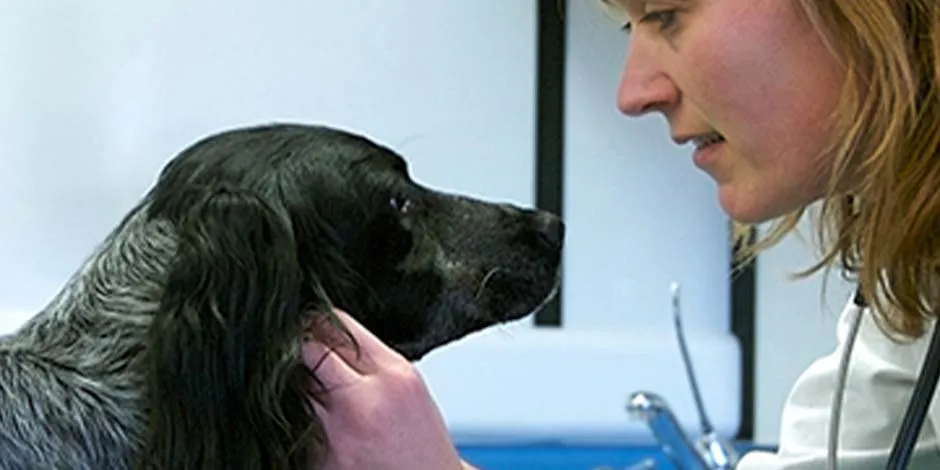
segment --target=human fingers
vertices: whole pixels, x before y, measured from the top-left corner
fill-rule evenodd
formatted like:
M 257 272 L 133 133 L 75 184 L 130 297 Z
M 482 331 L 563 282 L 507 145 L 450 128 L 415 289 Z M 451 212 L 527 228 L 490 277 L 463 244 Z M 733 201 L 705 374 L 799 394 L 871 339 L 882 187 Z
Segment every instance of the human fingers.
M 401 364 L 405 359 L 398 353 L 388 346 L 363 326 L 349 314 L 339 309 L 333 309 L 336 315 L 348 329 L 356 341 L 360 354 L 353 348 L 337 348 L 336 353 L 344 357 L 349 365 L 364 374 L 368 374 L 387 367 Z
M 328 346 L 316 340 L 307 340 L 302 347 L 302 356 L 304 364 L 313 375 L 317 386 L 314 391 L 314 398 L 324 402 L 329 402 L 329 392 L 353 384 L 361 378 L 361 374 L 347 363 L 345 359 Z
M 379 340 L 347 313 L 335 308 L 330 316 L 322 315 L 316 318 L 307 328 L 307 338 L 314 338 L 320 344 L 329 346 L 333 354 L 358 373 L 363 375 L 377 372 L 381 366 L 375 362 L 373 356 L 377 355 L 376 343 L 383 346 Z M 377 354 L 381 357 L 381 353 Z

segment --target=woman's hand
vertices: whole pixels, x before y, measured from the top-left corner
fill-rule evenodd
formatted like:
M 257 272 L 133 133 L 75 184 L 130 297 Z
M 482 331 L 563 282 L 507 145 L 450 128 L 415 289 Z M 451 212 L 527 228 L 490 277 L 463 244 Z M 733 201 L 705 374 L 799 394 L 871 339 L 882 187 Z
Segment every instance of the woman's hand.
M 330 448 L 324 470 L 473 470 L 460 459 L 440 413 L 418 371 L 406 359 L 384 344 L 345 312 L 337 311 L 337 315 L 350 331 L 360 348 L 360 355 L 350 346 L 335 346 L 329 350 L 321 341 L 336 344 L 320 332 L 312 332 L 319 341 L 306 341 L 303 351 L 304 362 L 324 384 L 328 392 L 316 397 L 314 405 L 329 438 Z

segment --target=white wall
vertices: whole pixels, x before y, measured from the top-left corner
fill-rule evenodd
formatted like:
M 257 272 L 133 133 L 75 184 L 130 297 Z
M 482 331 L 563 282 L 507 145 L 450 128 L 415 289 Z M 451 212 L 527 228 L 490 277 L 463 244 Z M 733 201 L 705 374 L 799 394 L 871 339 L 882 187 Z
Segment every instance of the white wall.
M 820 272 L 806 279 L 791 280 L 790 275 L 812 266 L 817 259 L 811 223 L 808 216 L 800 223 L 799 232 L 788 236 L 777 246 L 760 255 L 756 267 L 756 306 L 755 441 L 774 444 L 779 438 L 780 414 L 792 384 L 804 370 L 816 359 L 831 352 L 835 346 L 835 325 L 839 314 L 852 295 L 855 286 L 841 279 L 837 271 L 827 274 Z
M 729 330 L 728 242 L 725 221 L 715 201 L 714 186 L 690 164 L 690 150 L 674 148 L 662 120 L 631 121 L 618 114 L 614 100 L 616 85 L 626 50 L 626 37 L 589 2 L 571 1 L 568 12 L 564 209 L 569 229 L 565 256 L 564 328 L 559 331 L 532 330 L 526 324 L 487 332 L 433 354 L 423 363 L 457 438 L 465 442 L 544 440 L 574 442 L 649 442 L 649 430 L 628 420 L 623 410 L 627 394 L 640 388 L 659 392 L 670 402 L 684 425 L 694 428 L 697 422 L 672 328 L 669 306 L 669 285 L 673 280 L 681 282 L 690 346 L 710 414 L 721 431 L 733 435 L 739 423 L 740 350 Z M 465 374 L 461 380 L 439 380 L 456 374 Z
M 525 204 L 533 202 L 536 2 L 485 0 L 468 2 L 355 0 L 270 2 L 231 0 L 222 7 L 205 1 L 92 0 L 54 3 L 17 0 L 5 3 L 0 20 L 0 183 L 0 260 L 0 308 L 8 330 L 42 305 L 149 185 L 167 158 L 199 137 L 233 125 L 287 119 L 328 123 L 363 132 L 402 151 L 410 160 L 417 178 L 436 187 Z M 673 148 L 662 120 L 629 121 L 615 112 L 614 93 L 627 40 L 590 2 L 573 1 L 569 13 L 565 210 L 570 234 L 565 261 L 565 329 L 537 331 L 526 321 L 480 334 L 439 351 L 420 364 L 458 441 L 530 440 L 631 442 L 648 439 L 646 429 L 628 421 L 623 411 L 625 396 L 639 387 L 660 392 L 673 403 L 683 423 L 696 422 L 669 318 L 668 285 L 681 281 L 689 338 L 709 410 L 720 430 L 732 434 L 738 426 L 739 350 L 728 330 L 728 258 L 724 218 L 716 206 L 713 185 L 690 165 L 690 150 Z

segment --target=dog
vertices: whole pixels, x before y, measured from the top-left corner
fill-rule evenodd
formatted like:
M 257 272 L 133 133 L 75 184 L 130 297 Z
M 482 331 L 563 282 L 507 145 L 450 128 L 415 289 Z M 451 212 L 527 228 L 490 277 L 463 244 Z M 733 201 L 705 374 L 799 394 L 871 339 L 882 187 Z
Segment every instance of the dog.
M 557 292 L 565 226 L 553 213 L 436 191 L 414 181 L 401 154 L 354 131 L 322 125 L 276 122 L 225 129 L 201 138 L 169 160 L 151 187 L 50 302 L 13 334 L 0 338 L 0 470 L 211 470 L 304 469 L 329 453 L 329 440 L 310 402 L 317 376 L 301 361 L 301 345 L 313 321 L 343 329 L 332 309 L 342 308 L 406 358 L 415 362 L 434 349 L 496 324 L 519 320 L 543 307 Z

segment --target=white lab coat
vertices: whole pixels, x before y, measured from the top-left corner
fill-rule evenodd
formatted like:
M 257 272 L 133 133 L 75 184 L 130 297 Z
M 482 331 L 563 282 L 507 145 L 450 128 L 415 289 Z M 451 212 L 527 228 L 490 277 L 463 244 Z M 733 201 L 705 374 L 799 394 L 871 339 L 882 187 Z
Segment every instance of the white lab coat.
M 851 299 L 840 316 L 836 332 L 837 346 L 832 353 L 817 360 L 806 369 L 791 389 L 783 410 L 778 452 L 752 452 L 745 454 L 738 465 L 737 470 L 792 470 L 825 469 L 830 415 L 835 391 L 841 355 L 851 353 L 845 383 L 838 455 L 838 469 L 883 469 L 904 414 L 929 343 L 932 330 L 914 343 L 896 344 L 885 336 L 875 323 L 870 309 L 857 307 Z M 940 398 L 934 396 L 910 469 L 940 469 Z M 862 315 L 853 349 L 848 350 L 846 343 L 853 317 Z M 794 337 L 794 344 L 797 348 L 800 340 Z

